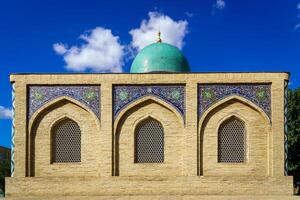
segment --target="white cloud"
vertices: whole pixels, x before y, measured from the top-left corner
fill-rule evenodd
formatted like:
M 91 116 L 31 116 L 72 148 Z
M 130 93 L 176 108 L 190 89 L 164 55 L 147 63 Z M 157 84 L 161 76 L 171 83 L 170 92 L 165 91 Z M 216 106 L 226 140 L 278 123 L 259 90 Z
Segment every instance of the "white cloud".
M 184 38 L 188 32 L 187 30 L 188 24 L 187 20 L 182 20 L 176 21 L 168 16 L 158 12 L 148 12 L 149 19 L 143 19 L 139 28 L 130 30 L 130 35 L 131 33 L 132 39 L 131 46 L 136 49 L 140 50 L 147 45 L 156 42 L 158 30 L 160 30 L 161 34 L 162 41 L 173 45 L 181 49 L 184 45 Z
M 0 106 L 0 119 L 11 119 L 12 117 L 12 110 L 9 109 L 2 106 Z
M 217 1 L 213 4 L 212 9 L 212 15 L 215 15 L 217 12 L 218 11 L 225 9 L 226 5 L 225 1 L 223 0 L 215 0 Z
M 185 12 L 186 16 L 191 18 L 195 16 L 195 14 L 191 12 Z
M 298 25 L 295 25 L 294 29 L 296 30 L 300 28 L 300 23 L 296 24 Z M 298 9 L 300 13 L 300 3 L 298 3 L 297 7 L 297 11 Z M 300 15 L 298 15 L 298 18 L 300 18 Z
M 220 10 L 224 9 L 226 5 L 225 1 L 223 0 L 217 0 L 215 6 L 216 4 L 216 8 Z
M 64 45 L 60 43 L 57 43 L 53 45 L 53 47 L 56 53 L 57 52 L 59 54 L 63 54 L 67 52 L 67 50 L 65 46 L 66 45 Z
M 68 46 L 61 43 L 57 43 L 53 45 L 55 52 L 63 56 L 64 60 L 66 63 L 66 68 L 70 70 L 77 71 L 81 71 L 90 70 L 96 72 L 122 72 L 123 61 L 124 53 L 124 46 L 120 44 L 118 36 L 113 35 L 110 29 L 105 29 L 101 27 L 96 27 L 96 28 L 81 35 L 79 38 L 85 42 L 80 46 L 71 46 L 69 49 Z

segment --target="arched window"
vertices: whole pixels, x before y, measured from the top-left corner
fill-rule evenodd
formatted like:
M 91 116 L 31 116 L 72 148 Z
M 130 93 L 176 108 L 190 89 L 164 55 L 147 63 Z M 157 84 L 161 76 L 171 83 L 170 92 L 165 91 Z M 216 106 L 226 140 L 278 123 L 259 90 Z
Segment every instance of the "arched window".
M 74 121 L 70 119 L 64 119 L 56 124 L 52 129 L 52 162 L 60 163 L 73 162 L 80 162 L 81 160 L 81 133 L 79 125 Z
M 231 117 L 222 123 L 219 128 L 218 133 L 218 162 L 234 163 L 238 163 L 245 162 L 246 160 L 246 132 L 245 123 L 239 119 L 235 117 Z
M 160 163 L 164 162 L 164 133 L 163 126 L 157 121 L 151 118 L 149 118 L 139 123 L 136 129 L 135 136 L 135 163 Z

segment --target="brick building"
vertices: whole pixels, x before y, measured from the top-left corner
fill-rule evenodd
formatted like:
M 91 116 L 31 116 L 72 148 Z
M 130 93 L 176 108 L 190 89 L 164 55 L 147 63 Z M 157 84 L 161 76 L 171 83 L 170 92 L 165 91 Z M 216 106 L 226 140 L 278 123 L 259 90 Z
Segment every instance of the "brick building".
M 4 195 L 4 189 L 5 191 L 4 184 L 4 177 L 9 177 L 10 175 L 10 160 L 11 158 L 10 149 L 2 146 L 0 146 L 0 179 L 0 197 Z
M 230 195 L 237 197 L 241 195 L 257 195 L 261 197 L 281 198 L 285 195 L 292 195 L 293 189 L 292 177 L 285 176 L 285 127 L 286 93 L 289 74 L 284 72 L 272 73 L 190 73 L 188 61 L 177 48 L 159 41 L 144 48 L 134 59 L 130 73 L 110 74 L 12 74 L 10 79 L 13 86 L 14 98 L 13 163 L 13 176 L 6 179 L 6 194 L 11 197 L 26 196 L 115 196 L 119 195 L 139 198 L 151 198 L 157 195 L 167 195 L 176 198 L 189 198 L 200 195 L 205 199 Z
M 11 150 L 10 149 L 2 146 L 0 146 L 0 171 L 3 176 L 8 177 L 10 176 L 10 166 L 11 152 L 10 154 Z

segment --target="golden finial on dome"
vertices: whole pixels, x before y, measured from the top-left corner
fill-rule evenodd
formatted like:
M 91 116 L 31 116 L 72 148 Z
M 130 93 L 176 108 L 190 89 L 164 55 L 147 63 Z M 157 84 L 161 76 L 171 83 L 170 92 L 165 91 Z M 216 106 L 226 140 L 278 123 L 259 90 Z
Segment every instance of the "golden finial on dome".
M 158 38 L 157 42 L 160 43 L 162 42 L 161 37 L 161 33 L 159 29 L 158 34 Z

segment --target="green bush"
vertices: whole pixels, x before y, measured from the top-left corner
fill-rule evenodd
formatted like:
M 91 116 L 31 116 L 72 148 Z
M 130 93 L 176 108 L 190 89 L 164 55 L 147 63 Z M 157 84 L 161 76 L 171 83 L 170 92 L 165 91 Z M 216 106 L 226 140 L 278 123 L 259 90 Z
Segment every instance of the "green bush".
M 294 176 L 294 180 L 295 190 L 297 194 L 300 194 L 299 192 L 300 182 L 300 88 L 299 88 L 295 90 L 289 90 L 288 95 L 288 149 L 288 174 Z

